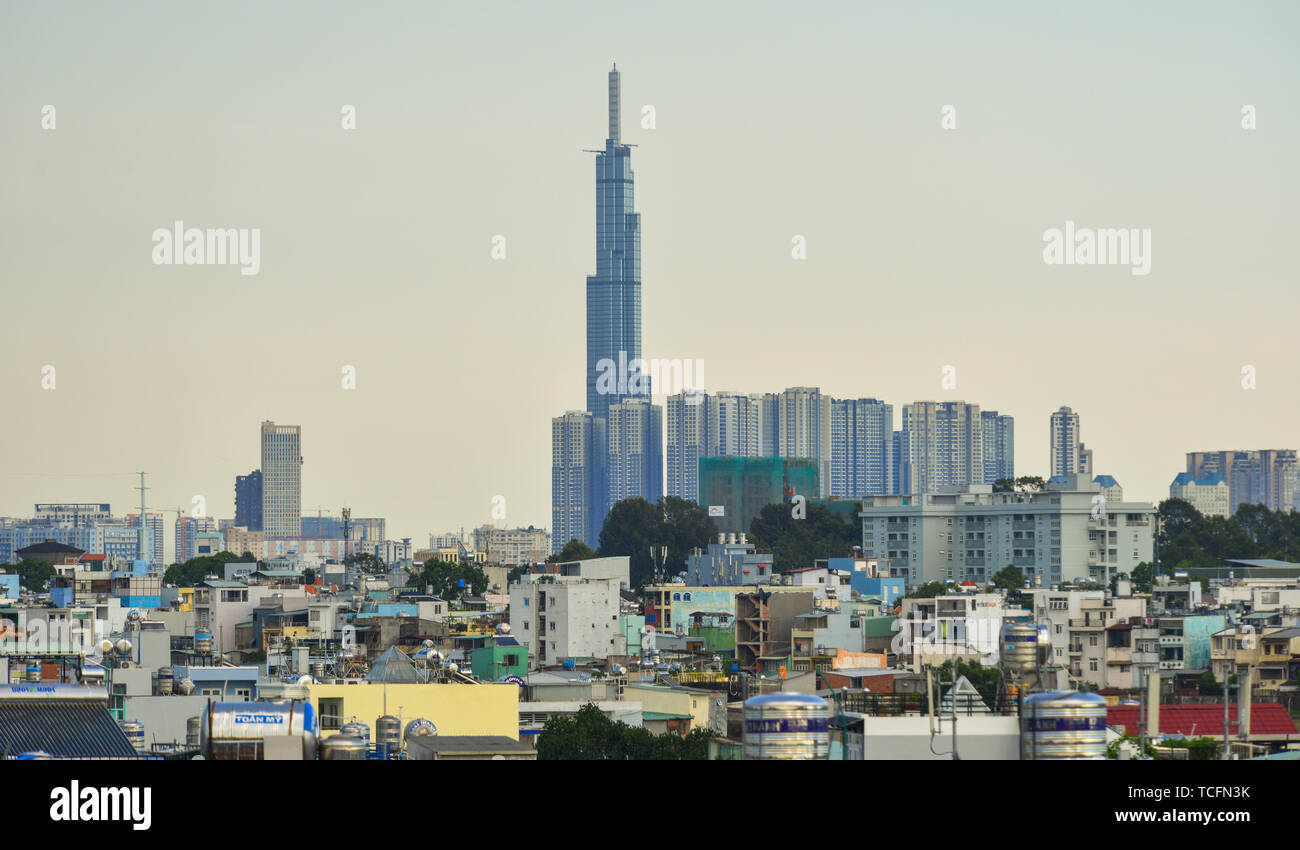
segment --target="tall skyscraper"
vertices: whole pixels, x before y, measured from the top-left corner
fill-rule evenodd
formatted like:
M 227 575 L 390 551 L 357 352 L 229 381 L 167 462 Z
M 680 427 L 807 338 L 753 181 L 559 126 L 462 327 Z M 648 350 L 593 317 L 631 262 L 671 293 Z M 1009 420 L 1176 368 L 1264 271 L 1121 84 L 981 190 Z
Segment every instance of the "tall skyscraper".
M 596 155 L 596 274 L 587 277 L 587 411 L 608 422 L 608 406 L 630 396 L 650 397 L 649 376 L 633 364 L 642 357 L 641 308 L 641 239 L 640 216 L 634 210 L 634 178 L 630 163 L 630 147 L 620 142 L 620 76 L 615 67 L 608 75 L 609 134 L 603 151 Z
M 622 499 L 641 497 L 654 504 L 662 500 L 663 492 L 662 448 L 663 444 L 663 408 L 643 398 L 628 398 L 613 404 L 608 408 L 607 437 L 608 445 L 607 472 L 609 485 L 608 503 L 610 507 Z
M 899 491 L 908 494 L 934 493 L 941 489 L 984 483 L 983 429 L 978 405 L 957 401 L 945 402 L 921 401 L 903 406 L 901 443 L 903 480 Z
M 607 508 L 607 495 L 602 485 L 606 480 L 606 422 L 583 411 L 571 411 L 552 420 L 552 548 L 557 553 L 572 539 L 578 539 L 594 549 L 598 544 L 600 531 Z
M 608 74 L 608 134 L 603 151 L 596 151 L 596 272 L 586 278 L 587 339 L 585 383 L 588 421 L 571 412 L 553 420 L 553 478 L 552 482 L 553 546 L 558 551 L 574 536 L 595 548 L 607 509 L 614 500 L 638 495 L 657 502 L 663 495 L 663 408 L 652 405 L 651 376 L 642 359 L 641 308 L 640 217 L 634 209 L 634 179 L 630 163 L 630 146 L 620 141 L 620 76 L 615 66 Z M 579 484 L 571 478 L 576 469 L 594 477 Z M 627 400 L 645 401 L 645 406 L 625 406 Z
M 830 399 L 830 495 L 849 497 L 894 493 L 893 470 L 893 406 L 875 399 Z
M 666 495 L 696 501 L 698 497 L 698 464 L 701 457 L 709 456 L 711 397 L 701 394 L 680 393 L 666 398 L 667 431 L 666 450 Z
M 1078 474 L 1091 476 L 1093 467 L 1091 450 L 1087 449 L 1081 440 L 1080 416 L 1067 406 L 1063 406 L 1051 415 L 1050 436 L 1050 463 L 1052 476 Z
M 810 458 L 818 463 L 820 498 L 825 497 L 828 489 L 830 454 L 830 398 L 822 395 L 819 389 L 814 387 L 797 387 L 787 389 L 779 395 L 779 415 L 778 436 L 780 448 L 779 456 L 786 458 Z
M 250 531 L 263 531 L 262 499 L 263 495 L 262 474 L 260 470 L 253 470 L 247 475 L 236 476 L 235 489 L 235 512 L 234 525 L 243 527 Z
M 261 426 L 261 457 L 263 530 L 269 536 L 297 537 L 301 535 L 301 467 L 302 463 L 300 426 L 277 425 L 271 421 L 264 421 Z
M 1014 421 L 1011 415 L 1001 415 L 996 411 L 981 411 L 980 415 L 983 432 L 984 474 L 984 483 L 991 484 L 1000 479 L 1014 479 Z

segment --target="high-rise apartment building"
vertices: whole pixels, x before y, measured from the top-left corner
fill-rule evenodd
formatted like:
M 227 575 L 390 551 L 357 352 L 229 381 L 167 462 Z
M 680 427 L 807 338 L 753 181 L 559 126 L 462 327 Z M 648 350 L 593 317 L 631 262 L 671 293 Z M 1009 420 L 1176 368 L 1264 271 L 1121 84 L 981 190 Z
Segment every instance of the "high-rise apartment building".
M 610 405 L 608 409 L 607 436 L 608 453 L 607 458 L 608 502 L 609 508 L 622 499 L 641 497 L 656 505 L 663 497 L 662 447 L 663 443 L 663 408 L 643 398 L 628 398 Z
M 695 501 L 698 497 L 698 463 L 700 458 L 709 455 L 709 430 L 710 397 L 704 394 L 683 392 L 666 398 L 666 495 Z
M 262 474 L 260 470 L 254 470 L 247 475 L 236 476 L 235 487 L 235 516 L 233 524 L 251 531 L 263 531 L 263 495 Z
M 819 389 L 814 387 L 793 387 L 781 393 L 778 400 L 779 412 L 778 436 L 780 448 L 779 456 L 786 458 L 809 458 L 817 463 L 821 491 L 817 494 L 819 498 L 825 496 L 828 490 L 827 480 L 830 474 L 830 398 L 822 395 Z
M 903 406 L 900 446 L 901 456 L 901 481 L 897 491 L 906 494 L 933 493 L 941 489 L 984 483 L 985 470 L 984 466 L 983 429 L 979 406 L 959 401 L 921 401 Z
M 1000 479 L 1014 479 L 1014 421 L 1011 415 L 1001 415 L 996 411 L 981 411 L 980 416 L 983 430 L 984 482 L 991 484 Z
M 855 497 L 870 495 L 882 495 L 895 492 L 893 449 L 893 405 L 874 399 L 830 399 L 830 496 Z
M 264 421 L 261 426 L 262 529 L 270 537 L 296 537 L 301 535 L 301 469 L 302 463 L 300 426 L 278 425 L 271 421 Z
M 1063 406 L 1051 415 L 1050 426 L 1050 467 L 1052 476 L 1077 474 L 1091 476 L 1093 467 L 1092 451 L 1086 448 L 1081 439 L 1080 416 L 1069 407 Z
M 594 549 L 598 544 L 600 531 L 607 508 L 607 494 L 605 490 L 607 437 L 605 420 L 583 411 L 572 411 L 552 419 L 552 549 L 557 553 L 572 539 L 578 539 Z
M 707 421 L 708 447 L 707 456 L 722 457 L 757 457 L 762 455 L 763 406 L 762 397 L 733 392 L 718 392 L 707 396 L 708 414 Z

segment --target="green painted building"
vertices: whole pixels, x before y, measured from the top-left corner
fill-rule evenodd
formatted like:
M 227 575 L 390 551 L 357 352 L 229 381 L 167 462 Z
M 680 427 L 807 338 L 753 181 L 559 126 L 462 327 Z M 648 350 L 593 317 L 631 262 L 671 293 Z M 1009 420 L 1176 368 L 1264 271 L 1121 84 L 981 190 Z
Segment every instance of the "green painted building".
M 514 637 L 498 636 L 487 646 L 472 650 L 470 654 L 472 674 L 479 680 L 485 682 L 496 682 L 506 675 L 528 676 L 528 647 L 520 645 Z

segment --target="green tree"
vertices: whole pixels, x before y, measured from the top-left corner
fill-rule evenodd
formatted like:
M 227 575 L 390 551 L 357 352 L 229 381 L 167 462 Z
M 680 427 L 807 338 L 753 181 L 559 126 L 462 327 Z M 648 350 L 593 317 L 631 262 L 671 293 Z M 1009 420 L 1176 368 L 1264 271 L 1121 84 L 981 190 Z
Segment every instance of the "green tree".
M 919 599 L 935 598 L 952 592 L 952 588 L 944 582 L 940 581 L 933 581 L 918 586 L 904 594 L 904 596 Z
M 764 506 L 750 524 L 750 538 L 759 551 L 770 551 L 773 555 L 773 570 L 780 572 L 813 566 L 815 560 L 849 555 L 855 545 L 860 546 L 862 541 L 861 526 L 845 520 L 825 506 L 817 503 L 807 503 L 804 518 L 794 518 L 791 504 L 775 503 Z
M 183 563 L 173 564 L 165 570 L 163 579 L 163 583 L 180 587 L 192 586 L 202 581 L 210 575 L 224 579 L 224 564 L 238 562 L 239 558 L 229 551 L 223 551 L 214 555 L 192 558 Z
M 1010 594 L 1018 595 L 1023 590 L 1025 579 L 1023 571 L 1014 565 L 1007 565 L 992 577 L 992 583 Z
M 990 709 L 996 710 L 1002 697 L 1000 671 L 995 667 L 985 667 L 977 661 L 958 658 L 934 667 L 939 681 L 950 682 L 954 680 L 953 667 L 955 661 L 957 677 L 965 677 L 979 693 L 981 698 Z M 962 710 L 959 702 L 958 711 Z M 945 693 L 948 685 L 944 685 Z
M 354 565 L 365 574 L 372 575 L 384 575 L 389 571 L 383 560 L 371 553 L 361 552 L 348 555 L 344 560 L 344 564 L 350 566 Z
M 18 575 L 21 586 L 33 592 L 43 592 L 50 580 L 55 576 L 56 572 L 53 566 L 43 561 L 24 559 L 12 568 L 14 573 Z
M 445 600 L 457 599 L 464 595 L 480 596 L 488 587 L 488 576 L 478 565 L 443 561 L 431 559 L 424 563 L 422 570 L 417 575 L 417 581 L 428 587 L 430 592 Z
M 606 518 L 599 537 L 599 553 L 601 557 L 628 556 L 630 560 L 630 581 L 633 586 L 641 586 L 653 575 L 654 565 L 651 554 L 652 548 L 657 549 L 662 543 L 662 511 L 641 496 L 622 500 L 614 504 Z
M 546 559 L 546 563 L 563 563 L 596 557 L 596 552 L 580 540 L 573 538 L 565 544 L 561 551 L 550 556 Z M 515 568 L 520 570 L 520 574 L 524 572 L 522 568 Z
M 716 534 L 716 526 L 705 509 L 691 501 L 668 496 L 653 505 L 643 498 L 637 497 L 616 502 L 606 519 L 599 540 L 599 557 L 628 556 L 630 560 L 630 579 L 634 588 L 652 580 L 656 561 L 663 555 L 660 567 L 665 575 L 672 576 L 684 571 L 687 558 L 692 549 L 705 547 Z
M 305 568 L 303 574 L 304 584 L 309 585 L 314 584 L 316 580 L 316 571 L 312 568 Z
M 611 721 L 595 704 L 588 702 L 572 716 L 554 715 L 546 723 L 538 736 L 537 747 L 539 760 L 706 760 L 708 752 L 708 742 L 714 735 L 707 729 L 696 729 L 684 737 L 671 733 L 657 735 L 642 727 L 631 727 L 624 723 Z

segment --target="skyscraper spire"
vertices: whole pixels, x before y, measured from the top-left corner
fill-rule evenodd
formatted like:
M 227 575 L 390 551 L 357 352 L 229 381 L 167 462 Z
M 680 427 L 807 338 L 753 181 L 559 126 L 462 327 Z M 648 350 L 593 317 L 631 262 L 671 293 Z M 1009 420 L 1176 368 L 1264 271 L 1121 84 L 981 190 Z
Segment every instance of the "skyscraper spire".
M 609 140 L 616 144 L 620 142 L 620 76 L 615 63 L 608 76 L 609 92 Z

